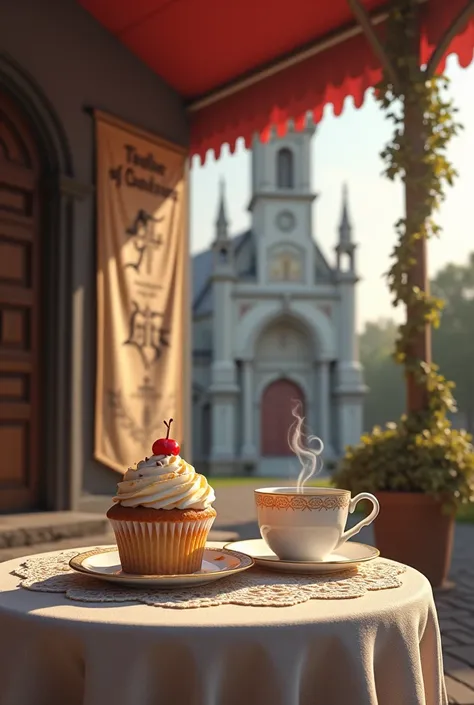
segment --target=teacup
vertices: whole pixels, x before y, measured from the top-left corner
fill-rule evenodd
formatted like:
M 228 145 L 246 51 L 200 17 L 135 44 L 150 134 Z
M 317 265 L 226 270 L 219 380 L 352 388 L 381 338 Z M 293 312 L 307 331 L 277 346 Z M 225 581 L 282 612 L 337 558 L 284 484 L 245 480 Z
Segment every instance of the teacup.
M 314 487 L 309 487 L 299 490 L 293 487 L 274 487 L 255 490 L 258 523 L 261 535 L 270 548 L 281 560 L 300 561 L 324 561 L 345 542 L 360 531 L 363 527 L 372 523 L 379 513 L 380 507 L 377 498 L 369 493 L 361 493 L 352 498 L 350 491 L 342 489 Z M 360 500 L 368 500 L 374 505 L 371 513 L 350 529 L 345 531 L 348 513 L 353 513 Z

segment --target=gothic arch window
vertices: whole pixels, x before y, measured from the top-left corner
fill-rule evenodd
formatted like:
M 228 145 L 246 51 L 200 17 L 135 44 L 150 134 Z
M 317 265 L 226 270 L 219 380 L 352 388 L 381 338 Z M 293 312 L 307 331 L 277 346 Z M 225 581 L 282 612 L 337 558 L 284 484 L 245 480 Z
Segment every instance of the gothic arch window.
M 292 151 L 288 148 L 282 148 L 277 153 L 277 184 L 278 188 L 290 189 L 294 187 L 294 159 Z
M 274 282 L 302 282 L 304 279 L 303 254 L 299 248 L 293 247 L 286 245 L 272 247 L 268 256 L 268 280 Z

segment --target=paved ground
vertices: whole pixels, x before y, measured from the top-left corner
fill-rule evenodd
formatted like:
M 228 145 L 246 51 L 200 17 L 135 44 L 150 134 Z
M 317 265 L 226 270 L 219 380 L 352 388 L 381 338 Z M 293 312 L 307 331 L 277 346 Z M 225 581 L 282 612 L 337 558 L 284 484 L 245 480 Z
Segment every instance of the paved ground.
M 442 635 L 446 680 L 451 703 L 461 705 L 474 705 L 474 525 L 457 525 L 451 576 L 456 585 L 453 589 L 435 596 L 437 605 Z M 253 486 L 220 487 L 216 504 L 218 515 L 213 540 L 231 540 L 235 537 L 250 538 L 258 536 L 258 529 L 255 521 L 253 497 Z M 59 542 L 30 546 L 0 549 L 0 561 L 29 554 L 62 548 L 71 548 L 75 546 L 114 543 L 111 533 L 94 536 L 87 536 L 82 539 L 65 539 Z M 372 543 L 372 532 L 368 529 L 363 529 L 360 535 L 361 542 Z

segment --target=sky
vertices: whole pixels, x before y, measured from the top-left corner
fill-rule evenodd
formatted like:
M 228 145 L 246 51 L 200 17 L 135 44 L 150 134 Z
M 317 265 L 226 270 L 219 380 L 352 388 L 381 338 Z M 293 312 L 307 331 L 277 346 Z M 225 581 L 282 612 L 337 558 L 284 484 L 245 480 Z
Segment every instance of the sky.
M 336 118 L 332 112 L 332 106 L 328 106 L 313 139 L 313 189 L 319 194 L 313 205 L 313 235 L 329 261 L 333 262 L 341 209 L 342 185 L 347 182 L 354 241 L 358 242 L 357 265 L 361 280 L 358 287 L 358 329 L 362 331 L 365 322 L 387 317 L 401 318 L 402 311 L 392 309 L 384 275 L 390 264 L 390 254 L 395 242 L 394 222 L 404 214 L 401 184 L 391 182 L 382 175 L 383 164 L 379 154 L 392 135 L 393 127 L 385 118 L 372 93 L 368 91 L 363 107 L 355 110 L 351 98 L 347 99 L 342 114 Z M 440 238 L 429 242 L 429 270 L 431 275 L 449 262 L 463 263 L 474 248 L 474 63 L 467 69 L 460 68 L 455 57 L 449 57 L 446 72 L 451 81 L 450 94 L 459 111 L 458 118 L 464 127 L 459 136 L 453 138 L 448 154 L 460 176 L 449 190 L 439 215 L 438 222 L 443 228 Z M 227 205 L 231 233 L 236 234 L 249 227 L 250 220 L 247 208 L 250 192 L 250 153 L 241 142 L 233 155 L 224 147 L 219 161 L 209 156 L 203 167 L 194 159 L 191 171 L 191 248 L 193 253 L 206 249 L 214 239 L 214 223 L 216 218 L 219 180 L 222 176 L 226 183 Z

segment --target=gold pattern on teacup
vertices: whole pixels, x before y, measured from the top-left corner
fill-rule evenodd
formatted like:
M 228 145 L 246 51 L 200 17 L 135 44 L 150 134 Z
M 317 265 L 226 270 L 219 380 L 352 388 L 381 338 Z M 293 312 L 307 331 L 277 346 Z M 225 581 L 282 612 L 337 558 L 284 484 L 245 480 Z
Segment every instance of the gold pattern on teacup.
M 271 509 L 313 510 L 318 511 L 345 508 L 349 505 L 350 497 L 348 492 L 340 495 L 314 496 L 292 495 L 256 493 L 256 503 L 258 507 L 273 508 Z

